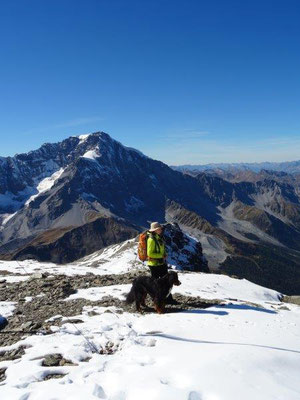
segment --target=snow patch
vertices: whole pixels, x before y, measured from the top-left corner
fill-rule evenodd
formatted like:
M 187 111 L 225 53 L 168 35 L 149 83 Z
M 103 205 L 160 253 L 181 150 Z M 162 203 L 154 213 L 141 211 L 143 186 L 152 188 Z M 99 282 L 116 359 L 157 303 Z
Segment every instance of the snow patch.
M 27 206 L 38 196 L 42 193 L 50 189 L 54 184 L 60 177 L 64 171 L 63 167 L 62 169 L 61 167 L 59 170 L 55 172 L 49 177 L 47 177 L 40 181 L 36 188 L 37 192 L 37 193 L 31 196 L 25 203 Z
M 10 316 L 13 315 L 13 312 L 16 307 L 17 302 L 1 301 L 0 302 L 0 316 L 6 317 L 5 318 Z M 1 362 L 0 364 L 1 366 Z
M 92 134 L 81 134 L 83 135 L 79 135 L 78 137 L 80 140 L 80 144 L 86 141 L 86 139 Z
M 100 157 L 100 156 L 96 150 L 94 149 L 92 150 L 90 150 L 83 154 L 82 158 L 90 159 L 88 160 L 96 161 L 96 159 Z
M 104 297 L 109 296 L 116 298 L 120 300 L 125 300 L 125 295 L 130 291 L 131 284 L 124 284 L 122 285 L 115 285 L 99 287 L 92 287 L 85 289 L 78 289 L 77 293 L 70 295 L 67 299 L 66 297 L 65 301 L 75 300 L 73 299 L 83 298 L 91 301 L 95 301 L 102 300 Z
M 11 214 L 5 214 L 5 215 L 2 221 L 2 226 L 3 226 L 12 218 L 18 213 L 16 212 L 15 212 Z

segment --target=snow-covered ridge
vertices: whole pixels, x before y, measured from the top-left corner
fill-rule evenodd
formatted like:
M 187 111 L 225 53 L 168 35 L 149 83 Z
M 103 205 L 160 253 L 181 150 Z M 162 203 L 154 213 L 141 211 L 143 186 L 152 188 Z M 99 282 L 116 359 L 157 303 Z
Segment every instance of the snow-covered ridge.
M 300 307 L 290 304 L 282 305 L 280 293 L 245 280 L 235 279 L 223 275 L 179 272 L 181 286 L 173 288 L 173 294 L 179 294 L 195 299 L 195 308 L 181 309 L 160 316 L 154 312 L 142 315 L 111 306 L 85 305 L 80 315 L 64 316 L 64 308 L 72 302 L 87 300 L 92 302 L 99 301 L 108 296 L 118 299 L 121 305 L 132 284 L 116 284 L 83 288 L 65 298 L 63 304 L 59 301 L 52 317 L 47 318 L 52 334 L 29 336 L 12 345 L 0 348 L 0 353 L 25 346 L 25 354 L 14 360 L 0 361 L 0 369 L 5 369 L 5 379 L 0 385 L 0 395 L 2 399 L 62 400 L 68 398 L 75 400 L 89 399 L 118 400 L 183 400 L 271 400 L 278 399 L 298 400 L 300 395 L 299 375 L 300 371 L 299 333 Z M 102 250 L 71 264 L 61 266 L 49 263 L 40 263 L 31 260 L 23 261 L 0 261 L 0 280 L 8 277 L 2 273 L 8 271 L 18 277 L 30 277 L 35 274 L 45 272 L 55 275 L 69 276 L 90 274 L 111 276 L 141 269 L 147 274 L 147 267 L 136 259 L 136 242 L 132 240 Z M 43 366 L 43 359 L 50 354 L 59 354 L 74 365 Z M 0 313 L 8 317 L 15 311 L 15 302 L 0 302 Z M 215 298 L 220 304 L 206 308 L 196 307 L 198 298 L 214 303 Z M 29 305 L 36 300 L 28 295 L 25 299 Z M 56 374 L 56 379 L 43 380 L 51 374 Z M 79 320 L 76 324 L 72 322 L 73 317 Z M 108 353 L 102 350 L 110 349 Z
M 154 313 L 143 315 L 136 313 L 130 314 L 114 307 L 84 306 L 82 313 L 68 318 L 63 315 L 63 306 L 49 321 L 63 320 L 63 324 L 59 326 L 51 325 L 52 334 L 30 336 L 11 346 L 0 348 L 0 352 L 25 347 L 25 354 L 18 359 L 0 362 L 0 368 L 5 368 L 5 380 L 0 387 L 1 398 L 13 400 L 27 397 L 36 400 L 42 398 L 46 400 L 71 398 L 75 400 L 99 398 L 109 400 L 138 400 L 142 397 L 146 400 L 212 400 L 216 399 L 227 400 L 252 399 L 266 400 L 283 399 L 298 400 L 300 392 L 299 378 L 299 340 L 300 307 L 289 305 L 283 311 L 276 292 L 253 284 L 245 280 L 239 280 L 220 275 L 189 273 L 179 275 L 182 285 L 173 290 L 186 295 L 210 299 L 224 299 L 223 304 L 203 309 L 195 309 L 161 315 Z M 95 302 L 105 296 L 113 296 L 122 300 L 130 285 L 113 285 L 94 288 L 82 289 L 69 297 L 67 301 L 85 298 Z M 44 367 L 41 362 L 48 354 L 60 354 L 75 365 Z M 13 311 L 14 303 L 2 307 L 7 316 Z M 62 375 L 57 379 L 43 380 L 50 374 Z M 112 348 L 112 354 L 100 354 L 104 348 Z M 254 305 L 242 303 L 241 299 L 252 301 Z M 73 317 L 83 322 L 75 324 L 71 322 Z

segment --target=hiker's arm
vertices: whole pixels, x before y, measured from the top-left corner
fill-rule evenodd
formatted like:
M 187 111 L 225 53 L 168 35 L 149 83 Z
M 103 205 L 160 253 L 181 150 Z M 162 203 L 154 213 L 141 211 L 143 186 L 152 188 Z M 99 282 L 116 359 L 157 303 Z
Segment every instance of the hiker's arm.
M 156 251 L 155 253 L 155 240 L 151 238 L 148 238 L 147 243 L 147 256 L 151 258 L 155 258 L 157 259 L 165 257 L 163 256 L 165 255 L 161 251 L 157 253 Z M 161 250 L 161 246 L 160 249 Z

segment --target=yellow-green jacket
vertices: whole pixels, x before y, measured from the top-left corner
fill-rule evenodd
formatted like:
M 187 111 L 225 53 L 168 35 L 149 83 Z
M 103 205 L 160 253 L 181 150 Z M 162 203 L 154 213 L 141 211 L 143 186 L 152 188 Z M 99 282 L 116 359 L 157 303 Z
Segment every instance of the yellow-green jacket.
M 165 244 L 163 237 L 155 233 L 149 232 L 148 231 L 147 238 L 147 255 L 148 259 L 147 262 L 149 266 L 156 266 L 164 264 L 165 260 L 166 255 L 167 256 Z

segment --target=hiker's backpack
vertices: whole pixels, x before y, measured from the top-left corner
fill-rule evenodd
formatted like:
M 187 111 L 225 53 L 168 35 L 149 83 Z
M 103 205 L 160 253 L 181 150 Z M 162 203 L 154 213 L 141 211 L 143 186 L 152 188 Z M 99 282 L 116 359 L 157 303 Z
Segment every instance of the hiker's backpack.
M 138 249 L 138 253 L 139 259 L 143 262 L 147 260 L 147 231 L 145 231 L 139 235 Z

